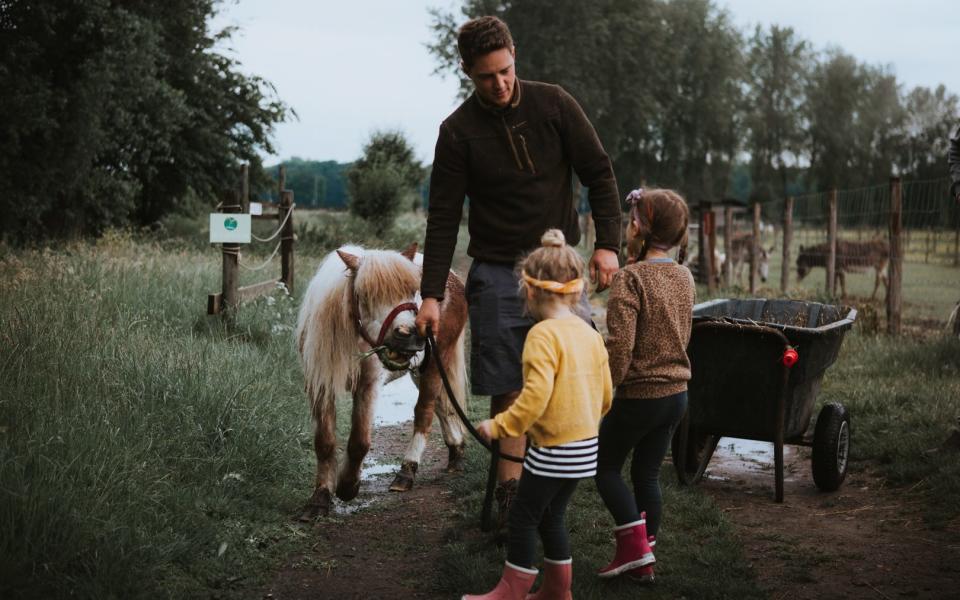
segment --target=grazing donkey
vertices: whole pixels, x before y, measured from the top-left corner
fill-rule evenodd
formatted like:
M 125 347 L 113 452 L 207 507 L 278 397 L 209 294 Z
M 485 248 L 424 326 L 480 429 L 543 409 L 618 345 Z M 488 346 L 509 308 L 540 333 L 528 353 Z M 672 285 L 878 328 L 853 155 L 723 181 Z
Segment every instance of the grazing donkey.
M 315 427 L 314 444 L 317 461 L 315 489 L 300 518 L 305 521 L 330 512 L 333 491 L 342 501 L 352 500 L 358 493 L 362 461 L 370 448 L 375 400 L 382 385 L 411 371 L 420 390 L 414 412 L 414 434 L 390 490 L 409 491 L 426 445 L 435 409 L 448 450 L 448 470 L 459 470 L 464 454 L 464 434 L 450 399 L 443 390 L 435 359 L 442 361 L 455 393 L 466 402 L 466 373 L 463 344 L 467 312 L 462 281 L 452 271 L 447 280 L 445 298 L 441 304 L 441 325 L 437 341 L 441 355 L 417 367 L 424 359 L 424 341 L 417 333 L 413 322 L 421 301 L 419 292 L 422 258 L 415 243 L 402 253 L 345 246 L 325 258 L 309 285 L 300 310 L 295 334 L 301 359 Z M 353 393 L 352 421 L 345 462 L 338 475 L 336 449 L 336 395 L 344 390 Z
M 730 260 L 733 260 L 733 283 L 741 284 L 743 272 L 745 265 L 749 264 L 751 249 L 753 242 L 753 232 L 742 233 L 734 234 L 731 241 L 731 255 Z M 766 283 L 769 275 L 769 256 L 774 250 L 773 246 L 768 250 L 759 245 L 759 257 L 758 272 L 762 283 Z
M 840 283 L 842 297 L 846 297 L 845 282 L 845 273 L 862 271 L 863 269 L 872 267 L 875 271 L 875 284 L 870 299 L 875 299 L 880 283 L 887 287 L 887 277 L 885 271 L 889 256 L 889 245 L 887 241 L 882 239 L 875 239 L 870 241 L 857 241 L 837 240 L 835 272 L 835 281 Z M 807 247 L 801 246 L 796 262 L 797 268 L 798 280 L 802 280 L 813 267 L 826 267 L 829 250 L 829 243 L 822 243 L 817 245 Z

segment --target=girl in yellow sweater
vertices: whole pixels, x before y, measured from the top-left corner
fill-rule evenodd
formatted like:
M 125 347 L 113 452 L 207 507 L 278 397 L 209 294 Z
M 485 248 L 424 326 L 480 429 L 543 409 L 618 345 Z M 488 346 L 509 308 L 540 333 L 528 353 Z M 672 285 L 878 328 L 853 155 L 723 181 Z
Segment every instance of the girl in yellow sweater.
M 542 246 L 521 261 L 521 288 L 527 312 L 537 321 L 526 338 L 522 359 L 524 381 L 522 392 L 508 410 L 480 423 L 477 429 L 488 440 L 527 434 L 532 444 L 526 455 L 516 497 L 510 507 L 507 561 L 501 579 L 489 594 L 463 597 L 472 600 L 525 599 L 538 573 L 534 566 L 538 531 L 544 548 L 544 581 L 533 598 L 566 599 L 571 597 L 572 561 L 567 531 L 564 522 L 566 507 L 580 479 L 596 475 L 599 422 L 612 404 L 612 386 L 607 353 L 602 338 L 588 323 L 589 317 L 576 312 L 583 289 L 584 262 L 574 249 L 566 245 L 562 232 L 553 228 L 542 235 Z

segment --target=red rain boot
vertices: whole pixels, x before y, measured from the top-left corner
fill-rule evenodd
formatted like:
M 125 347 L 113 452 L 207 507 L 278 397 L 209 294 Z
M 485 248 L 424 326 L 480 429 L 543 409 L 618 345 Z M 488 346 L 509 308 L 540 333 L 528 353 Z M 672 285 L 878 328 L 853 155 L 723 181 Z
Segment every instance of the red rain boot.
M 514 565 L 509 562 L 505 562 L 504 570 L 500 580 L 492 591 L 482 595 L 464 595 L 460 600 L 524 600 L 535 580 L 538 572 L 536 569 L 528 569 Z
M 645 513 L 641 513 L 641 520 L 619 526 L 614 529 L 617 547 L 614 559 L 605 567 L 598 572 L 599 576 L 605 578 L 613 577 L 625 571 L 655 563 L 655 559 L 649 545 L 646 534 Z
M 654 574 L 654 569 L 652 564 L 630 570 L 626 573 L 632 580 L 642 584 L 648 584 L 653 583 L 655 579 Z M 651 551 L 655 549 L 656 541 L 655 536 L 649 536 L 648 541 Z
M 555 561 L 544 558 L 544 577 L 541 585 L 537 592 L 526 596 L 526 600 L 572 600 L 572 558 L 561 561 Z

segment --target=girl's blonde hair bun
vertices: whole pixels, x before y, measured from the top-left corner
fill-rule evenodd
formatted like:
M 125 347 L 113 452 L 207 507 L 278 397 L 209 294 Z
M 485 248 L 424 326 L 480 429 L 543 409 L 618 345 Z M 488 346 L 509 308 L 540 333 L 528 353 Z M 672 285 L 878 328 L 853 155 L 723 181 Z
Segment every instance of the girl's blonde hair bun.
M 565 237 L 562 231 L 558 229 L 549 229 L 541 236 L 541 243 L 543 247 L 548 247 L 562 248 L 565 244 Z

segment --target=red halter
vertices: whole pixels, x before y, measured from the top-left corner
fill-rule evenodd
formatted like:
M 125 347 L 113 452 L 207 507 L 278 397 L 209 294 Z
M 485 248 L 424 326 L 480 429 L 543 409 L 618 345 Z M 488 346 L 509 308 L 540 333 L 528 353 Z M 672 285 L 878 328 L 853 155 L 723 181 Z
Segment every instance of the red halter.
M 383 322 L 377 339 L 373 340 L 364 328 L 360 317 L 359 304 L 355 289 L 352 298 L 352 311 L 357 330 L 366 343 L 370 345 L 372 349 L 382 346 L 383 342 L 392 323 L 398 314 L 407 311 L 411 311 L 415 314 L 419 313 L 416 304 L 409 302 L 400 304 L 393 308 Z

